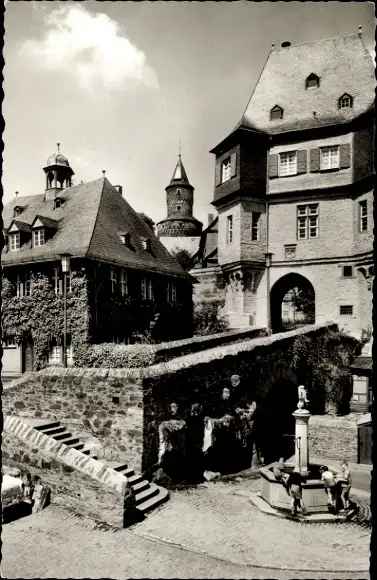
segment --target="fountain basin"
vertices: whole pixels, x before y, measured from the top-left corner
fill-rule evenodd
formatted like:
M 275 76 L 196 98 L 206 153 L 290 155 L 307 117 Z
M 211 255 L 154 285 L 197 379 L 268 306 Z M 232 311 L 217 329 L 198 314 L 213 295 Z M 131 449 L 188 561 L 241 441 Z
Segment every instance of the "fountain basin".
M 304 503 L 308 514 L 323 513 L 328 513 L 328 498 L 322 480 L 321 482 L 319 471 L 320 465 L 311 464 L 308 469 L 309 474 L 302 486 L 302 494 Z M 261 498 L 271 506 L 277 509 L 290 511 L 291 507 L 291 500 L 282 482 L 277 481 L 273 473 L 274 462 L 260 469 L 261 481 Z M 284 466 L 284 471 L 288 474 L 292 472 L 295 464 L 287 462 Z

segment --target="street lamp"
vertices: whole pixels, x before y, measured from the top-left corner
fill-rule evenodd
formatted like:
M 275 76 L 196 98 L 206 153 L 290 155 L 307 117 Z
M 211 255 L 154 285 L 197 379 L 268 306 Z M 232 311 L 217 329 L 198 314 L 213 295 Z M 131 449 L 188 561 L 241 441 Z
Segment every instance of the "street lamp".
M 62 271 L 63 272 L 64 280 L 63 290 L 64 294 L 63 300 L 64 308 L 64 318 L 63 341 L 63 367 L 67 367 L 67 276 L 70 272 L 70 262 L 71 256 L 68 252 L 64 254 L 60 254 Z
M 267 336 L 271 336 L 272 332 L 271 325 L 271 316 L 270 293 L 270 269 L 272 260 L 272 256 L 273 254 L 269 252 L 267 252 L 263 255 L 265 256 L 266 274 L 267 297 Z

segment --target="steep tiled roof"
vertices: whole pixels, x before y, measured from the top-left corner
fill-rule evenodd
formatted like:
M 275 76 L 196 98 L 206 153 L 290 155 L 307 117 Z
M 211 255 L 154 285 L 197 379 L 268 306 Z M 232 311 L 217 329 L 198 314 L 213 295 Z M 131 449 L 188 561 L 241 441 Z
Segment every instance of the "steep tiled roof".
M 44 194 L 24 197 L 16 197 L 4 207 L 3 214 L 4 229 L 8 228 L 14 218 L 14 209 L 18 204 L 27 206 L 22 215 L 22 221 L 31 225 L 36 217 L 38 216 L 59 222 L 58 230 L 44 245 L 33 248 L 27 243 L 17 252 L 3 252 L 2 261 L 4 266 L 17 264 L 21 262 L 29 262 L 59 259 L 59 254 L 69 253 L 74 257 L 85 257 L 115 264 L 122 266 L 191 279 L 165 248 L 151 230 L 105 177 L 94 181 L 65 189 L 63 194 L 66 201 L 62 207 L 54 210 L 54 200 L 44 201 Z M 131 248 L 121 243 L 120 233 L 129 233 L 131 238 Z M 140 238 L 147 238 L 151 240 L 151 253 L 144 249 Z
M 323 40 L 277 49 L 271 51 L 243 116 L 243 125 L 272 134 L 321 126 L 347 122 L 361 115 L 373 106 L 375 81 L 373 61 L 362 40 L 361 34 Z M 339 99 L 345 92 L 353 97 L 353 108 L 339 109 L 338 104 Z M 319 87 L 306 88 L 306 79 L 312 72 L 320 78 Z M 270 110 L 277 105 L 284 110 L 283 119 L 270 120 Z

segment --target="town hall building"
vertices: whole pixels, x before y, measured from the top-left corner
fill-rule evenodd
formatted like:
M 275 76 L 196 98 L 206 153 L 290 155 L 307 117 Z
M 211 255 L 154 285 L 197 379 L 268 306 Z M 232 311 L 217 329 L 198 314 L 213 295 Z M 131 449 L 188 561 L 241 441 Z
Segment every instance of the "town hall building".
M 372 58 L 364 45 L 360 29 L 359 34 L 295 45 L 285 42 L 278 49 L 273 45 L 241 120 L 230 134 L 211 150 L 216 159 L 213 205 L 219 213 L 203 232 L 193 274 L 202 283 L 195 285 L 196 301 L 203 295 L 223 296 L 223 309 L 232 327 L 267 327 L 274 332 L 284 330 L 284 319 L 291 312 L 287 300 L 298 294 L 311 297 L 313 309 L 311 322 L 336 321 L 340 328 L 358 337 L 372 325 L 373 241 L 374 123 L 375 76 Z
M 74 173 L 67 159 L 58 149 L 49 159 L 43 171 L 45 176 L 45 192 L 36 195 L 16 196 L 3 208 L 3 232 L 5 242 L 2 255 L 3 277 L 3 308 L 2 316 L 3 374 L 37 370 L 45 364 L 63 364 L 63 293 L 67 308 L 67 364 L 76 364 L 75 356 L 84 344 L 111 343 L 133 343 L 142 333 L 153 331 L 155 341 L 184 338 L 192 335 L 192 289 L 193 279 L 170 254 L 145 222 L 126 201 L 121 186 L 113 186 L 105 175 L 91 182 L 74 185 L 72 179 Z

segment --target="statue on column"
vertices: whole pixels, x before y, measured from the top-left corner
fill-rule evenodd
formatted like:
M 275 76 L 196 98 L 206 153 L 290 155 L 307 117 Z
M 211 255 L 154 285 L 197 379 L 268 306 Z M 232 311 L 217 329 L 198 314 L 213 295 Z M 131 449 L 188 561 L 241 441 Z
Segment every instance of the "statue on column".
M 301 384 L 298 388 L 298 403 L 297 408 L 300 410 L 304 410 L 307 405 L 309 402 L 308 398 L 307 400 L 307 395 L 305 387 Z

